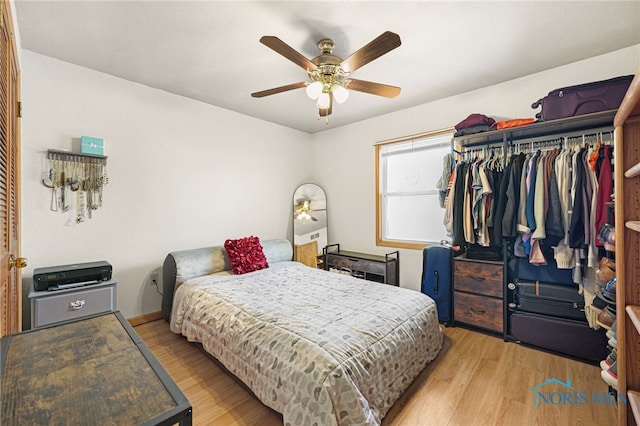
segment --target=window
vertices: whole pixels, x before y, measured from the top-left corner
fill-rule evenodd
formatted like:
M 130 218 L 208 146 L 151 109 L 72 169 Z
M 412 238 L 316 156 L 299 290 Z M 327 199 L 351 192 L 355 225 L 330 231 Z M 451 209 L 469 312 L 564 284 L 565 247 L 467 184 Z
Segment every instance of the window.
M 445 227 L 443 223 L 444 210 L 441 206 L 439 190 L 437 184 L 443 173 L 443 160 L 446 155 L 451 153 L 451 141 L 453 129 L 425 134 L 419 136 L 380 143 L 376 145 L 377 245 L 421 249 L 428 243 L 438 242 L 447 238 Z

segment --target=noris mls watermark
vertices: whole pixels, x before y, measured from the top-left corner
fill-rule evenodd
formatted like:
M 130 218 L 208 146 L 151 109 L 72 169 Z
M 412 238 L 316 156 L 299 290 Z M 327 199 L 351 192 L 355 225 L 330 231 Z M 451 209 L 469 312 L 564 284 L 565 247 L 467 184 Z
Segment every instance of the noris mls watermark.
M 597 405 L 622 405 L 627 403 L 627 399 L 625 394 L 621 392 L 616 393 L 612 392 L 590 392 L 577 389 L 571 385 L 571 381 L 569 378 L 565 383 L 555 378 L 551 378 L 535 386 L 531 389 L 534 394 L 534 408 L 543 405 L 586 405 L 590 404 Z M 553 384 L 557 386 L 548 386 Z

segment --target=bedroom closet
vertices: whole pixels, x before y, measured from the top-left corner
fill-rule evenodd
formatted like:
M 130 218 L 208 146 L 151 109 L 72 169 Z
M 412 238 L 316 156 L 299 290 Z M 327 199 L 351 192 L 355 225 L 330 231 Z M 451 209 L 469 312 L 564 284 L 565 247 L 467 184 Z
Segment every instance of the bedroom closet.
M 454 151 L 458 156 L 451 185 L 450 199 L 445 210 L 445 222 L 454 244 L 467 247 L 463 261 L 478 263 L 497 262 L 502 268 L 502 286 L 500 295 L 495 290 L 482 296 L 494 302 L 470 310 L 474 315 L 461 317 L 457 314 L 453 321 L 501 334 L 505 341 L 516 341 L 592 362 L 598 362 L 607 356 L 607 338 L 604 331 L 596 323 L 597 312 L 589 307 L 602 283 L 597 282 L 593 272 L 604 252 L 597 239 L 597 225 L 612 219 L 611 180 L 614 110 L 591 114 L 454 138 Z M 457 302 L 467 300 L 470 292 L 455 285 L 454 312 L 461 312 Z M 606 190 L 598 193 L 599 185 Z

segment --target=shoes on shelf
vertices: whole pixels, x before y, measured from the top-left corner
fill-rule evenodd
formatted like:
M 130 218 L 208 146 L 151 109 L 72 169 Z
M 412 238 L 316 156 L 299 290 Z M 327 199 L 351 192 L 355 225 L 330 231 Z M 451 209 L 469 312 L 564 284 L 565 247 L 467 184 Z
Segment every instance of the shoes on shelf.
M 597 298 L 604 300 L 607 304 L 615 306 L 616 300 L 616 279 L 615 277 L 608 281 L 603 289 L 596 294 Z
M 608 343 L 611 347 L 616 348 L 617 348 L 617 338 L 610 338 L 608 341 Z
M 618 390 L 617 366 L 617 361 L 614 361 L 612 365 L 607 369 L 601 371 L 601 376 L 604 381 L 610 386 L 617 390 Z
M 597 318 L 596 323 L 607 330 L 611 330 L 612 326 L 616 319 L 615 311 L 614 313 L 608 305 L 598 314 Z
M 611 259 L 606 257 L 602 257 L 596 270 L 596 280 L 602 283 L 607 283 L 616 276 L 615 265 L 615 261 Z
M 615 229 L 612 225 L 608 223 L 604 223 L 598 232 L 598 237 L 602 243 L 615 246 Z
M 612 338 L 617 339 L 616 322 L 618 320 L 614 320 L 613 324 L 612 324 L 610 329 L 606 332 L 606 336 L 609 338 Z
M 595 297 L 592 302 L 592 306 L 600 310 L 602 310 L 606 308 L 606 307 L 610 305 L 609 303 L 598 297 Z M 600 293 L 599 292 L 595 294 L 597 295 Z
M 613 349 L 606 359 L 601 361 L 600 364 L 602 370 L 608 370 L 613 364 L 617 359 L 617 349 Z

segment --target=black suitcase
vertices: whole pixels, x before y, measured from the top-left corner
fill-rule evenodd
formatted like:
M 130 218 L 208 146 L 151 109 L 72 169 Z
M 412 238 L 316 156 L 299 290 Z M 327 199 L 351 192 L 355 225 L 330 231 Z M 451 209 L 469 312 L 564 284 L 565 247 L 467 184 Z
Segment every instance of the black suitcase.
M 536 114 L 536 118 L 546 121 L 619 108 L 634 76 L 630 75 L 605 80 L 565 87 L 553 90 L 548 95 L 532 104 L 533 109 L 543 106 L 541 112 Z
M 603 329 L 595 330 L 590 328 L 586 322 L 582 322 L 521 312 L 512 314 L 510 322 L 511 336 L 520 342 L 590 361 L 599 362 L 608 356 L 607 346 L 608 339 Z
M 515 310 L 535 313 L 577 320 L 586 321 L 584 296 L 578 293 L 578 287 L 574 285 L 567 285 L 546 283 L 538 281 L 526 281 L 517 279 L 508 285 L 509 290 L 514 292 L 513 300 L 515 305 Z
M 453 251 L 450 246 L 440 245 L 432 245 L 423 249 L 423 271 L 422 276 L 421 291 L 432 298 L 436 302 L 439 321 L 447 326 L 453 324 Z

